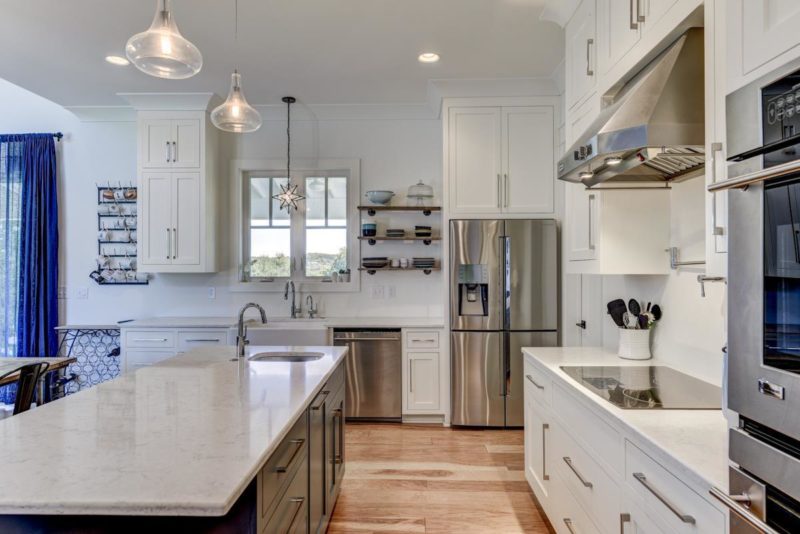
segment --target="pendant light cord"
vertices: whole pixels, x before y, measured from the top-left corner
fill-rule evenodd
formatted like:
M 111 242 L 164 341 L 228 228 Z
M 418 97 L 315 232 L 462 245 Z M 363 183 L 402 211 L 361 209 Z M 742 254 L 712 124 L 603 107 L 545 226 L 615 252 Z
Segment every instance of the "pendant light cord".
M 287 101 L 287 184 L 291 184 L 290 168 L 291 156 L 291 131 L 290 127 L 291 123 L 291 101 Z
M 238 36 L 238 0 L 234 0 L 235 25 L 235 33 L 234 31 L 235 40 L 234 53 L 237 58 L 239 57 Z M 235 72 L 239 72 L 237 66 L 235 66 Z

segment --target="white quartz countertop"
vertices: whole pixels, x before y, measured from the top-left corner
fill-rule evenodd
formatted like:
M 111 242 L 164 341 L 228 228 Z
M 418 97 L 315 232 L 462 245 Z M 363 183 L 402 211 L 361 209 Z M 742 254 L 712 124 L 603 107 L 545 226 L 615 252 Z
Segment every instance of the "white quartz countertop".
M 442 317 L 325 317 L 312 322 L 323 327 L 338 328 L 443 328 L 446 320 Z M 229 328 L 237 325 L 237 317 L 155 317 L 136 320 L 120 324 L 121 328 Z M 310 321 L 303 319 L 294 320 L 287 317 L 269 317 L 270 322 L 285 324 L 295 321 L 300 325 Z M 249 320 L 258 315 L 251 309 L 247 316 Z
M 728 490 L 728 425 L 722 410 L 627 410 L 619 408 L 598 396 L 567 375 L 560 367 L 578 365 L 616 366 L 635 365 L 669 365 L 656 359 L 644 361 L 632 361 L 620 359 L 615 353 L 599 348 L 577 347 L 560 347 L 556 348 L 523 348 L 525 358 L 531 358 L 545 367 L 564 383 L 569 385 L 620 424 L 631 430 L 636 437 L 674 462 L 676 468 L 682 469 L 682 478 L 689 479 L 697 485 Z
M 0 422 L 0 514 L 172 515 L 219 516 L 227 513 L 347 352 L 345 347 L 249 347 L 249 353 L 277 350 L 320 351 L 326 355 L 320 360 L 302 363 L 230 361 L 236 350 L 232 347 L 199 348 Z

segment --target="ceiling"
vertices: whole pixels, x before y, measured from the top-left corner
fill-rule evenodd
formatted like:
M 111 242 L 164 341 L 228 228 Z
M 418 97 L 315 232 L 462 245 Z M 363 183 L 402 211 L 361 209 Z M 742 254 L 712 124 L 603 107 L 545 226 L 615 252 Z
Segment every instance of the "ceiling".
M 225 96 L 235 61 L 243 77 L 243 88 L 251 104 L 276 104 L 287 93 L 308 104 L 393 104 L 420 103 L 426 100 L 428 80 L 550 77 L 563 57 L 563 32 L 556 24 L 538 19 L 546 0 L 239 0 L 239 44 L 234 44 L 233 0 L 173 0 L 173 14 L 182 33 L 199 47 L 205 60 L 202 71 L 190 80 L 168 81 L 149 77 L 131 66 L 122 68 L 107 64 L 103 58 L 110 54 L 123 55 L 127 37 L 146 29 L 154 16 L 156 2 L 139 0 L 32 0 L 3 2 L 0 23 L 0 77 L 66 106 L 126 105 L 116 92 L 213 92 Z M 416 57 L 423 51 L 436 51 L 442 58 L 438 64 L 420 64 Z

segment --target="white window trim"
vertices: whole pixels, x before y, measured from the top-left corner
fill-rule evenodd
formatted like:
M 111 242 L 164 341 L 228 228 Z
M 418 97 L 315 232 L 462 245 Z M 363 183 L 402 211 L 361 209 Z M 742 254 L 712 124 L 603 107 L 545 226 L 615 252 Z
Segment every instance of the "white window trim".
M 360 159 L 300 159 L 292 161 L 292 172 L 312 172 L 316 170 L 340 170 L 348 172 L 348 202 L 347 213 L 348 235 L 348 261 L 351 271 L 351 282 L 332 282 L 310 281 L 293 274 L 291 278 L 296 282 L 298 292 L 332 293 L 337 292 L 360 292 L 360 273 L 358 269 L 360 262 L 360 244 L 358 240 L 360 220 L 360 215 L 357 209 L 360 198 Z M 231 278 L 230 291 L 235 292 L 283 292 L 288 279 L 284 278 L 268 281 L 243 282 L 240 275 L 244 244 L 244 226 L 243 186 L 249 175 L 255 172 L 280 170 L 286 167 L 286 159 L 247 159 L 245 160 L 233 160 L 231 165 L 232 187 L 230 202 L 233 223 L 231 232 L 232 254 Z

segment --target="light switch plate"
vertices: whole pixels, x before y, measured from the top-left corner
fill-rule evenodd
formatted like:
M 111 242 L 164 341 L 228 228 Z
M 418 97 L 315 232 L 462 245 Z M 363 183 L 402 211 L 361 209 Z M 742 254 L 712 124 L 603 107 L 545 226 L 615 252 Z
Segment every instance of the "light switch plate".
M 371 286 L 371 298 L 377 300 L 385 298 L 385 287 L 381 285 Z

